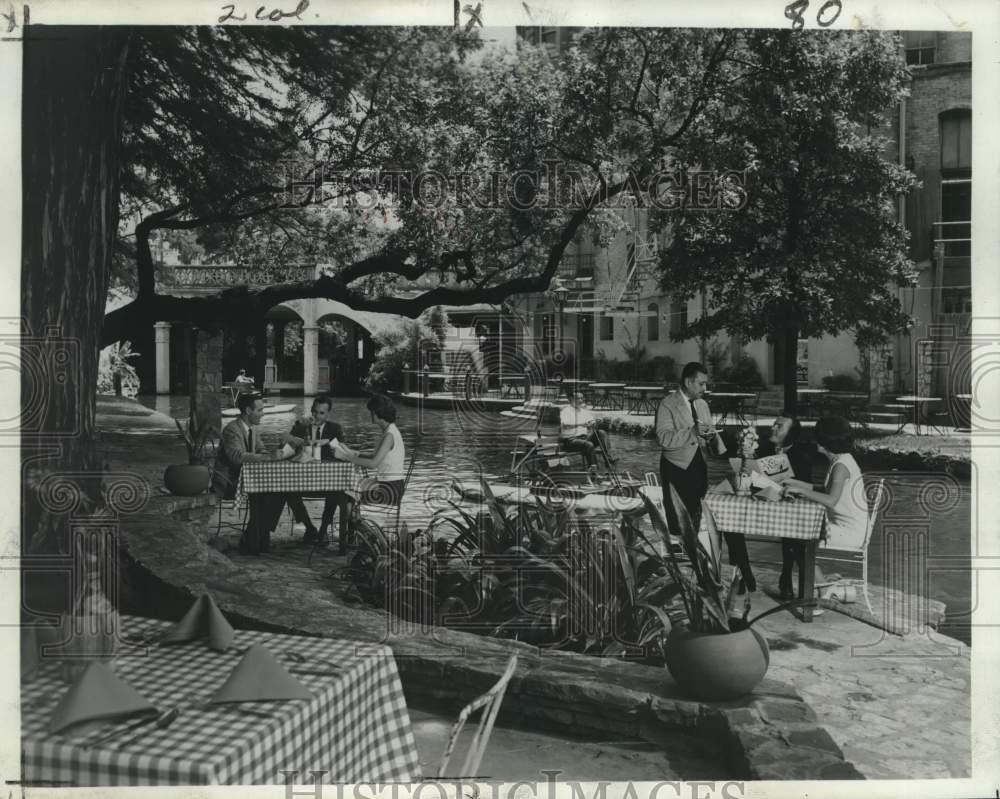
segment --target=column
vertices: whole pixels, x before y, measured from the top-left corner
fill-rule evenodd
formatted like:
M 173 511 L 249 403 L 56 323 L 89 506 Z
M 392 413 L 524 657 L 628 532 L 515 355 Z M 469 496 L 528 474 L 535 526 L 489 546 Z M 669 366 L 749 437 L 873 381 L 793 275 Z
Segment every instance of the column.
M 154 323 L 155 335 L 155 366 L 156 374 L 155 381 L 157 394 L 170 394 L 170 339 L 171 323 L 162 321 Z
M 316 325 L 310 326 L 303 325 L 303 392 L 305 396 L 315 396 L 318 392 L 318 358 L 319 346 L 318 335 L 319 329 Z

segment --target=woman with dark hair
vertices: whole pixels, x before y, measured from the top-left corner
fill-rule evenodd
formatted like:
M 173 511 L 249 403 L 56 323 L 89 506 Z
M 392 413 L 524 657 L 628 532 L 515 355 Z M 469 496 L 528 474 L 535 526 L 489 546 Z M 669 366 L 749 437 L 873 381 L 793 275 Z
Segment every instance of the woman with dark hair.
M 360 499 L 361 503 L 384 504 L 396 504 L 403 494 L 405 449 L 400 432 L 396 425 L 396 408 L 389 398 L 379 395 L 371 398 L 366 406 L 370 412 L 372 420 L 382 430 L 382 437 L 373 454 L 365 456 L 338 443 L 334 449 L 336 457 L 375 471 L 375 478 L 365 478 L 360 485 Z
M 770 437 L 770 447 L 761 447 L 761 453 L 765 455 L 783 455 L 788 459 L 793 478 L 811 486 L 812 472 L 812 464 L 810 455 L 800 443 L 801 423 L 794 415 L 783 411 L 775 420 Z M 782 537 L 782 570 L 779 579 L 779 592 L 782 600 L 787 601 L 794 598 L 792 577 L 794 565 L 798 565 L 800 574 L 804 564 L 805 546 L 801 540 Z
M 852 549 L 860 546 L 864 539 L 868 521 L 868 510 L 861 470 L 852 454 L 853 444 L 852 430 L 849 422 L 841 416 L 822 417 L 817 423 L 814 431 L 818 451 L 828 459 L 830 464 L 822 489 L 816 489 L 808 483 L 792 479 L 784 482 L 788 494 L 799 495 L 823 505 L 826 509 L 825 541 L 833 549 Z

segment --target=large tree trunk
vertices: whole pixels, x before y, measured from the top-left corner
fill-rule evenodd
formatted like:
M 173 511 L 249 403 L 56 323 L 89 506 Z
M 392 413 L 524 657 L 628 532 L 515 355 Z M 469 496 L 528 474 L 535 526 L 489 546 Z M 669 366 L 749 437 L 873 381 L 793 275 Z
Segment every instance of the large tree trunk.
M 782 334 L 784 339 L 783 363 L 784 385 L 784 409 L 786 413 L 792 414 L 796 413 L 797 399 L 797 369 L 798 339 L 799 333 L 798 328 L 785 328 Z
M 100 336 L 104 313 L 111 252 L 118 226 L 119 160 L 129 35 L 127 28 L 55 28 L 32 26 L 25 29 L 22 109 L 23 235 L 21 284 L 24 322 L 22 360 L 22 552 L 47 556 L 70 551 L 68 515 L 74 511 L 53 500 L 53 481 L 71 484 L 76 490 L 73 506 L 77 515 L 100 502 L 99 458 L 95 446 L 95 400 Z M 34 573 L 29 560 L 24 575 L 25 610 L 61 611 L 69 600 L 67 575 Z

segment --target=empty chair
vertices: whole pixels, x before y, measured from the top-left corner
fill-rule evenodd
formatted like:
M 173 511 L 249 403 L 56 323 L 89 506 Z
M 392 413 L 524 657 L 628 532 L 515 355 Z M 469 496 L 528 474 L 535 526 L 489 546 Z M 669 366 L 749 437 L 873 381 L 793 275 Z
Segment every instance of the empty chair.
M 496 684 L 485 693 L 470 702 L 462 709 L 450 735 L 439 766 L 438 777 L 443 779 L 460 734 L 471 714 L 478 710 L 482 709 L 478 727 L 471 742 L 459 774 L 450 778 L 477 778 L 480 765 L 491 735 L 497 715 L 508 685 L 516 669 L 518 658 L 515 653 L 508 661 L 504 672 Z

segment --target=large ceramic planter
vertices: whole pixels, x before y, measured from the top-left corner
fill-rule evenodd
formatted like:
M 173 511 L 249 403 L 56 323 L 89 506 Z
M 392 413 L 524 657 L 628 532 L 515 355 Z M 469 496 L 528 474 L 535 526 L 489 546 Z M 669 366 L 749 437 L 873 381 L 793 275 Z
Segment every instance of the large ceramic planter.
M 210 481 L 210 472 L 207 466 L 187 464 L 169 465 L 164 473 L 164 483 L 167 489 L 174 495 L 187 496 L 199 495 L 208 489 Z
M 714 701 L 735 699 L 750 693 L 765 676 L 769 662 L 769 650 L 765 639 L 751 628 L 727 634 L 711 633 L 695 633 L 674 629 L 669 636 L 666 645 L 666 662 L 670 673 L 685 695 L 695 699 Z

